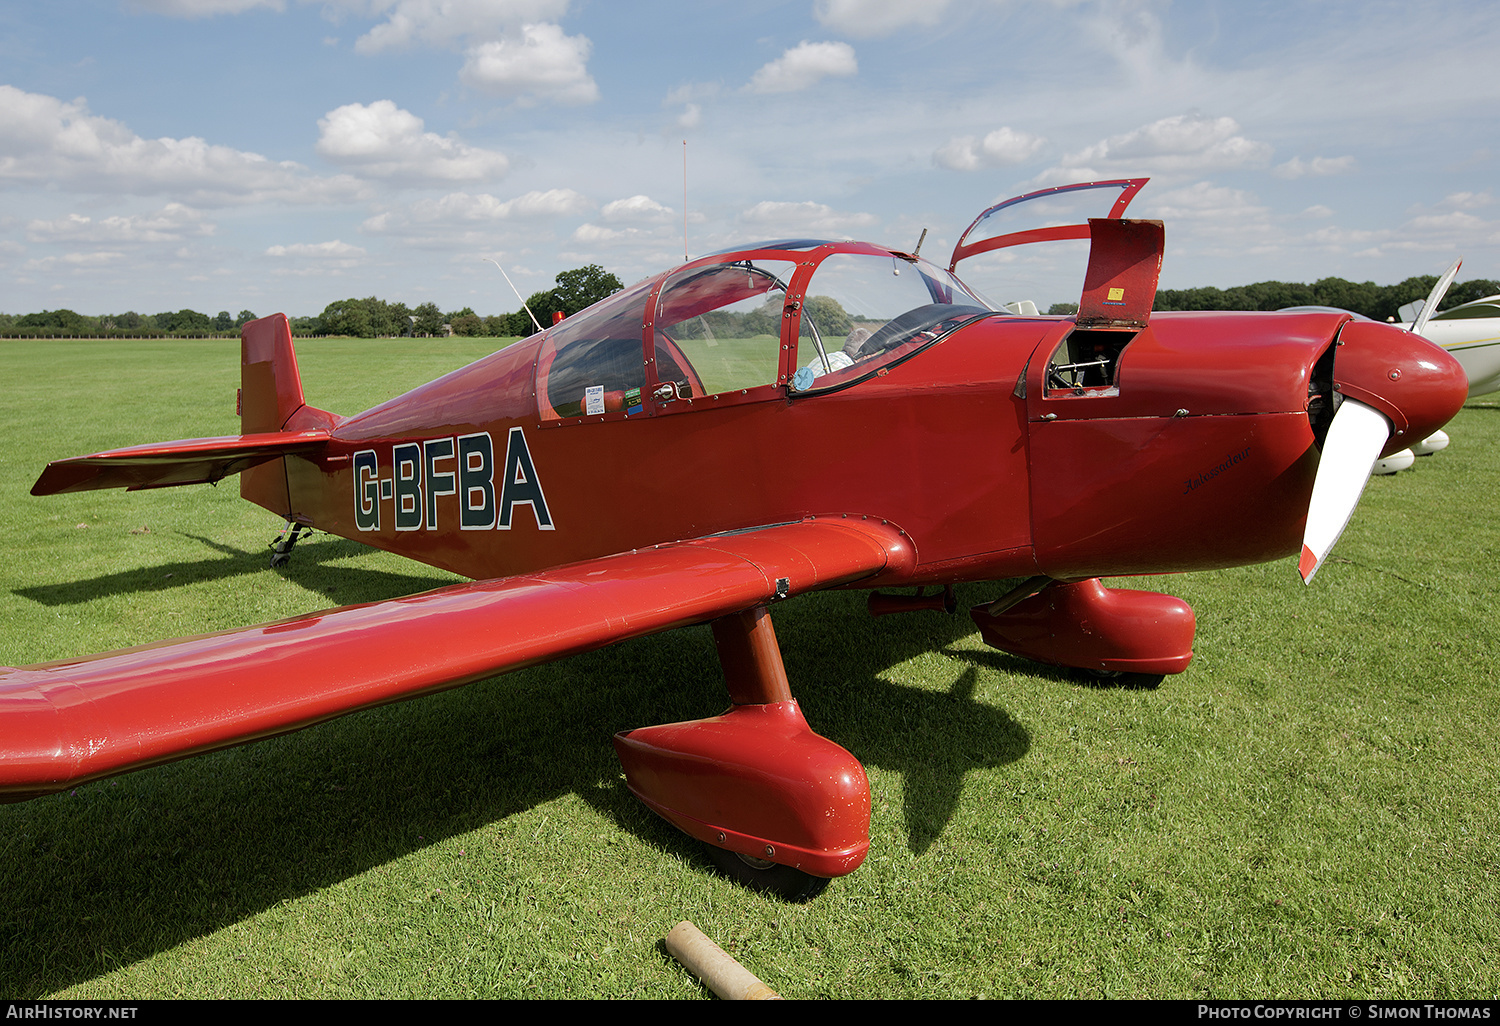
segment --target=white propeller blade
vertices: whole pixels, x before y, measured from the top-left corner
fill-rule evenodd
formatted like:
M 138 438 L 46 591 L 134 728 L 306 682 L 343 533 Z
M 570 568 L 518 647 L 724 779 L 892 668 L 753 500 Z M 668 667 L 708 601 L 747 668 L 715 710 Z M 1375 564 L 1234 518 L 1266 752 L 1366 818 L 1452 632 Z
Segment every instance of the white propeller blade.
M 1413 324 L 1410 330 L 1415 334 L 1421 335 L 1427 323 L 1436 312 L 1438 305 L 1455 278 L 1462 264 L 1461 256 L 1454 263 L 1437 282 Z
M 1299 570 L 1305 584 L 1310 582 L 1349 522 L 1376 460 L 1390 436 L 1392 422 L 1371 406 L 1345 396 L 1334 417 L 1325 440 L 1309 506 Z

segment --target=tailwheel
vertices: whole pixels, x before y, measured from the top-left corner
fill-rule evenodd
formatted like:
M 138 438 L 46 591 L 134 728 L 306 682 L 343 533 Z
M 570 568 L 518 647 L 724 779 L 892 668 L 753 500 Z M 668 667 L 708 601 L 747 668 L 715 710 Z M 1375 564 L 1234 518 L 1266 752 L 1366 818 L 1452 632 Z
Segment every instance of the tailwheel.
M 272 569 L 287 565 L 290 560 L 292 551 L 297 542 L 304 534 L 312 534 L 311 529 L 302 524 L 289 521 L 277 538 L 269 544 L 273 551 L 269 564 Z
M 1166 675 L 1147 673 L 1085 669 L 1083 673 L 1087 681 L 1096 685 L 1135 690 L 1153 690 L 1161 684 Z
M 821 894 L 830 882 L 828 878 L 814 876 L 795 868 L 710 845 L 706 845 L 709 855 L 719 871 L 726 877 L 757 892 L 771 894 L 789 902 L 800 903 L 809 901 Z

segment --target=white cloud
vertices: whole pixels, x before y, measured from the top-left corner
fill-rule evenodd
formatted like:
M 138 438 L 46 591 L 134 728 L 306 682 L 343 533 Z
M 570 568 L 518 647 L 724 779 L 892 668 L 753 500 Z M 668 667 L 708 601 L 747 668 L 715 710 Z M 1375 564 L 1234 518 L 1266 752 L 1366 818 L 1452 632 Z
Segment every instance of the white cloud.
M 615 222 L 658 223 L 672 219 L 675 211 L 643 195 L 636 195 L 631 197 L 612 201 L 603 206 L 600 213 L 605 221 Z
M 351 245 L 336 239 L 331 241 L 316 244 L 302 243 L 290 245 L 277 245 L 269 247 L 265 252 L 267 256 L 280 258 L 297 257 L 325 260 L 346 260 L 353 257 L 363 256 L 367 253 L 363 248 Z
M 142 215 L 114 216 L 96 220 L 84 215 L 74 214 L 53 221 L 33 220 L 27 224 L 27 235 L 31 242 L 105 242 L 150 243 L 176 241 L 213 234 L 216 226 L 201 213 L 179 203 L 170 203 L 154 214 Z
M 510 200 L 502 201 L 490 194 L 452 193 L 436 199 L 421 200 L 403 209 L 386 211 L 369 218 L 361 226 L 368 233 L 408 236 L 426 235 L 436 229 L 446 228 L 460 230 L 478 225 L 510 221 L 540 220 L 578 214 L 594 206 L 587 198 L 573 190 L 564 188 L 530 192 Z
M 1310 176 L 1319 177 L 1346 173 L 1354 169 L 1356 162 L 1352 155 L 1335 158 L 1315 157 L 1308 161 L 1295 157 L 1288 161 L 1273 168 L 1271 174 L 1275 177 L 1283 179 L 1296 179 Z
M 509 170 L 509 161 L 501 152 L 472 147 L 454 138 L 426 132 L 423 120 L 386 99 L 367 105 L 356 103 L 336 108 L 319 121 L 320 135 L 316 150 L 327 159 L 357 169 L 366 175 L 409 181 L 477 181 L 501 177 Z
M 251 9 L 263 7 L 277 11 L 284 11 L 284 0 L 130 0 L 128 7 L 146 12 L 176 17 L 197 18 L 214 16 L 222 14 L 239 14 Z
M 1147 172 L 1187 172 L 1262 165 L 1269 161 L 1272 149 L 1269 145 L 1244 138 L 1235 119 L 1225 116 L 1214 118 L 1193 114 L 1185 114 L 1161 119 L 1127 133 L 1111 137 L 1062 158 L 1062 166 L 1073 170 Z
M 969 135 L 955 137 L 938 149 L 933 156 L 934 163 L 951 170 L 968 171 L 1018 164 L 1034 156 L 1045 143 L 1046 139 L 1006 127 L 1002 127 L 985 135 L 982 139 Z
M 842 34 L 858 38 L 867 38 L 886 35 L 911 25 L 932 26 L 938 24 L 945 15 L 949 0 L 818 0 L 814 5 L 814 15 L 821 24 Z
M 1150 209 L 1153 216 L 1170 224 L 1175 221 L 1211 221 L 1220 226 L 1249 219 L 1260 219 L 1268 216 L 1268 209 L 1257 203 L 1253 195 L 1242 190 L 1216 186 L 1204 180 L 1189 186 L 1165 192 L 1151 199 Z M 1243 224 L 1237 224 L 1236 230 L 1243 230 Z
M 540 98 L 573 105 L 595 102 L 599 96 L 597 85 L 585 68 L 593 44 L 584 36 L 566 36 L 558 25 L 543 23 L 524 25 L 520 34 L 482 43 L 469 50 L 459 78 L 467 85 L 479 90 L 529 101 Z
M 1403 230 L 1427 236 L 1441 235 L 1447 237 L 1458 237 L 1466 234 L 1472 236 L 1489 227 L 1489 223 L 1471 214 L 1461 211 L 1455 211 L 1445 214 L 1436 214 L 1419 216 L 1411 219 L 1403 226 Z
M 482 41 L 501 37 L 525 24 L 561 18 L 568 8 L 568 0 L 351 0 L 343 0 L 343 5 L 360 11 L 372 7 L 388 19 L 357 40 L 356 51 L 366 55 L 421 43 L 444 47 L 458 44 L 461 40 Z
M 82 98 L 69 102 L 0 84 L 0 182 L 33 183 L 79 191 L 144 194 L 167 193 L 200 206 L 271 199 L 295 202 L 339 202 L 358 197 L 359 183 L 346 176 L 326 178 L 311 175 L 306 168 L 292 162 L 273 162 L 258 154 L 213 145 L 200 138 L 144 140 L 117 121 L 91 114 Z
M 614 241 L 633 233 L 635 229 L 624 229 L 620 230 L 612 229 L 586 222 L 575 229 L 571 237 L 573 241 L 588 244 L 595 244 Z
M 844 233 L 853 228 L 863 228 L 876 224 L 879 220 L 870 213 L 841 213 L 824 204 L 813 202 L 761 201 L 742 213 L 739 219 L 742 223 L 775 232 L 799 232 Z
M 29 271 L 86 270 L 116 264 L 124 258 L 125 254 L 119 251 L 97 251 L 88 253 L 70 253 L 58 256 L 28 260 L 23 267 Z
M 796 47 L 787 50 L 778 58 L 758 70 L 747 87 L 751 92 L 772 93 L 799 91 L 811 87 L 826 76 L 852 76 L 858 72 L 854 49 L 845 43 L 837 42 L 812 43 L 804 41 Z
M 471 89 L 530 103 L 542 100 L 572 105 L 596 102 L 599 88 L 586 69 L 593 43 L 585 36 L 567 36 L 555 21 L 568 12 L 568 0 L 324 0 L 325 6 L 345 9 L 359 17 L 373 13 L 386 19 L 356 40 L 355 51 L 366 56 L 419 46 L 464 50 L 465 60 L 458 76 Z
M 1478 193 L 1466 191 L 1449 194 L 1439 205 L 1457 210 L 1476 209 L 1491 205 L 1495 200 L 1488 191 Z

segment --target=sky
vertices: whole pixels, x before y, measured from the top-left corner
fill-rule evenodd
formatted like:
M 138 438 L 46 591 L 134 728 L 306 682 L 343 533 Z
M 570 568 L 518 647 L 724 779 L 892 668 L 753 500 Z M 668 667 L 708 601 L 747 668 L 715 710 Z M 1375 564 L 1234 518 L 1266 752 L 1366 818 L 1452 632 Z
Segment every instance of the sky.
M 945 266 L 958 236 L 982 208 L 1008 197 L 1073 181 L 1150 176 L 1128 214 L 1166 222 L 1163 288 L 1338 277 L 1389 284 L 1466 260 L 1460 278 L 1500 278 L 1500 213 L 1492 183 L 1500 164 L 1500 6 L 1490 2 L 1055 0 L 284 0 L 20 0 L 0 6 L 0 313 L 66 308 L 85 314 L 195 310 L 313 315 L 337 300 L 364 296 L 492 314 L 520 307 L 490 257 L 527 293 L 550 287 L 558 271 L 598 263 L 628 283 L 710 251 L 770 237 L 858 238 L 909 251 L 927 228 L 921 254 Z M 1077 301 L 1087 244 L 1063 243 L 988 256 L 958 270 L 992 300 Z M 1074 221 L 1100 210 L 1037 209 L 1034 223 Z

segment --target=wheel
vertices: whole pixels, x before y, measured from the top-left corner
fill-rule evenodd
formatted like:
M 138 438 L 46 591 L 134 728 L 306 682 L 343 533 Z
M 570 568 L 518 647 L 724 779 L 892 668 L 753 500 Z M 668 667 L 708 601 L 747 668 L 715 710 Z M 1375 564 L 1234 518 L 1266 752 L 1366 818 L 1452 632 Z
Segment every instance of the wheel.
M 1135 673 L 1123 671 L 1114 671 L 1086 669 L 1082 671 L 1088 682 L 1100 686 L 1116 687 L 1133 690 L 1152 690 L 1158 687 L 1164 679 L 1164 674 Z
M 290 553 L 276 552 L 271 556 L 270 563 L 270 567 L 274 569 L 288 564 L 290 559 Z
M 799 903 L 809 901 L 822 893 L 830 882 L 827 878 L 813 876 L 798 869 L 709 845 L 709 856 L 721 874 L 737 883 L 759 892 L 771 894 L 790 902 Z

